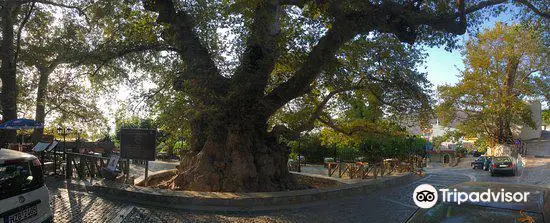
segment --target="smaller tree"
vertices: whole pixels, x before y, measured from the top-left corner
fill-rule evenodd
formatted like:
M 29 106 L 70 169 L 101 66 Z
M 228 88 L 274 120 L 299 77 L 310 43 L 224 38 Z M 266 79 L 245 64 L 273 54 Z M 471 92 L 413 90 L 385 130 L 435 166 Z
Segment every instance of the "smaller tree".
M 542 111 L 542 124 L 547 126 L 550 125 L 550 111 L 549 109 L 545 109 L 547 110 Z
M 456 131 L 451 131 L 444 134 L 445 135 L 433 137 L 432 141 L 435 147 L 439 149 L 442 143 L 445 142 L 459 143 L 461 138 L 462 138 L 465 136 L 462 132 L 458 131 L 454 130 Z
M 526 100 L 541 98 L 545 92 L 539 91 L 539 81 L 548 78 L 548 58 L 545 52 L 546 48 L 541 38 L 542 34 L 538 31 L 525 25 L 507 25 L 498 22 L 493 29 L 488 29 L 466 43 L 466 49 L 464 53 L 466 68 L 462 73 L 460 82 L 454 86 L 446 85 L 437 87 L 443 102 L 437 108 L 441 120 L 445 124 L 453 120 L 458 112 L 466 112 L 467 118 L 458 127 L 464 134 L 486 140 L 492 145 L 512 143 L 513 139 L 512 129 L 516 126 L 534 126 Z M 547 87 L 550 83 L 546 82 L 544 83 Z
M 459 156 L 463 157 L 467 154 L 467 150 L 464 146 L 462 142 L 457 142 L 459 143 L 455 144 L 455 148 L 454 146 L 455 151 Z

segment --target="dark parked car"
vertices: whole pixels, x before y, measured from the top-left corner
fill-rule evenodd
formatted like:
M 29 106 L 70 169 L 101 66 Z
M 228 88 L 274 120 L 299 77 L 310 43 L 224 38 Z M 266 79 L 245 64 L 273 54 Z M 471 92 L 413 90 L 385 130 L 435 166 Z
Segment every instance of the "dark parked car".
M 516 166 L 514 163 L 512 158 L 507 156 L 504 156 L 500 157 L 493 157 L 489 169 L 491 176 L 495 176 L 498 173 L 506 173 L 511 174 L 515 176 L 516 172 Z
M 32 155 L 12 150 L 0 149 L 0 222 L 7 222 L 28 223 L 41 222 L 52 222 L 53 216 L 50 207 L 50 201 L 49 192 L 44 183 L 42 165 L 38 158 Z
M 499 191 L 503 189 L 507 192 L 521 192 L 519 193 L 529 192 L 526 202 L 511 202 L 507 203 L 501 202 L 475 202 L 467 201 L 459 205 L 455 202 L 442 202 L 441 197 L 434 206 L 428 209 L 424 209 L 418 208 L 407 221 L 410 223 L 416 222 L 431 223 L 447 222 L 451 223 L 458 222 L 534 222 L 550 222 L 550 189 L 536 186 L 511 184 L 480 182 L 468 182 L 449 187 L 451 189 L 455 188 L 461 192 L 477 192 L 481 193 L 491 189 L 491 191 Z
M 490 156 L 487 156 L 487 157 L 484 162 L 483 167 L 482 169 L 486 171 L 488 171 L 491 164 L 492 158 L 494 157 Z
M 476 169 L 484 169 L 483 167 L 488 157 L 486 156 L 479 156 L 475 161 L 471 163 L 472 168 L 474 169 L 478 168 Z

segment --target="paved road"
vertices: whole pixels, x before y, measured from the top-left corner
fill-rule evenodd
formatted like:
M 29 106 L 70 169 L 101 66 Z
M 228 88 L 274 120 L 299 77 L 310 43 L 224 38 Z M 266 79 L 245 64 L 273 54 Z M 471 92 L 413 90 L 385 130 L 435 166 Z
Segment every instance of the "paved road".
M 447 186 L 466 181 L 483 181 L 533 184 L 550 187 L 550 159 L 533 158 L 527 160 L 527 164 L 520 176 L 508 176 L 490 177 L 486 171 L 474 170 L 466 167 L 456 168 L 444 168 L 430 171 L 427 177 L 398 187 L 385 189 L 373 194 L 332 201 L 326 201 L 297 206 L 290 206 L 282 210 L 251 214 L 211 213 L 195 212 L 140 206 L 105 199 L 75 188 L 63 188 L 63 185 L 52 185 L 52 206 L 56 214 L 55 218 L 56 222 L 340 222 L 401 222 L 405 220 L 413 213 L 416 208 L 412 200 L 412 192 L 416 186 L 425 183 L 431 184 L 438 188 Z
M 471 178 L 472 181 L 489 182 L 497 182 L 521 184 L 525 184 L 536 185 L 550 188 L 550 158 L 524 158 L 525 164 L 524 168 L 518 165 L 517 175 L 514 176 L 510 175 L 499 175 L 491 177 L 488 171 L 479 170 L 479 169 L 474 170 L 468 167 L 448 169 L 442 168 L 429 171 L 432 173 L 443 173 L 451 171 L 455 174 L 465 175 Z

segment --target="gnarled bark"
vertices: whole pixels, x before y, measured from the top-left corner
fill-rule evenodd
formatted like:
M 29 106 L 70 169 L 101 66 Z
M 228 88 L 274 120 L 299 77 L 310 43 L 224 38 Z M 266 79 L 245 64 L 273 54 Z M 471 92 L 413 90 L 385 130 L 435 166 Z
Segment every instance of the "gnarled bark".
M 297 187 L 296 181 L 288 171 L 286 164 L 290 150 L 286 145 L 278 143 L 276 137 L 268 135 L 265 128 L 267 120 L 263 120 L 250 111 L 237 113 L 236 110 L 230 109 L 222 114 L 203 113 L 193 121 L 192 130 L 193 138 L 191 151 L 182 154 L 182 162 L 180 163 L 178 175 L 169 182 L 169 187 L 176 189 L 181 189 L 203 191 L 228 191 L 233 192 L 256 191 L 275 191 L 293 189 Z

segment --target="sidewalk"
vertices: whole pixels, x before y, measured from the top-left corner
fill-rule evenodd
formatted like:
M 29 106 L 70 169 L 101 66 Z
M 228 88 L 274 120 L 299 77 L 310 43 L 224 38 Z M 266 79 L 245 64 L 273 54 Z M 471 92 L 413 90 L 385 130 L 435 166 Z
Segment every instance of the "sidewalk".
M 175 162 L 155 161 L 149 161 L 149 165 L 148 174 L 150 175 L 155 172 L 159 171 L 164 170 L 176 169 L 176 166 L 179 165 L 179 162 Z M 131 163 L 133 164 L 130 164 L 130 176 L 135 178 L 133 179 L 143 178 L 145 173 L 145 165 L 141 165 L 135 164 Z

